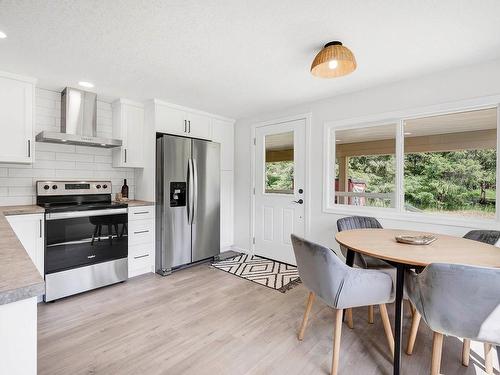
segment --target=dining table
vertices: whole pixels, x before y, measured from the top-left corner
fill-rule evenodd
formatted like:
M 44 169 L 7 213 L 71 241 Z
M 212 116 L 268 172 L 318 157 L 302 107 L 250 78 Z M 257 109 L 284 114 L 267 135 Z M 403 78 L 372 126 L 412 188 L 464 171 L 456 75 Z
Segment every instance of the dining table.
M 500 268 L 500 248 L 495 246 L 476 241 L 454 236 L 442 234 L 396 229 L 355 229 L 338 232 L 335 237 L 337 242 L 347 249 L 346 258 L 346 264 L 353 267 L 355 253 L 370 256 L 385 261 L 396 268 L 396 284 L 394 330 L 394 344 L 393 375 L 401 375 L 401 352 L 403 309 L 403 296 L 405 272 L 409 269 L 422 269 L 432 263 L 463 264 L 477 266 Z M 427 245 L 416 245 L 397 242 L 396 237 L 402 235 L 415 236 L 428 235 L 436 237 L 435 241 Z

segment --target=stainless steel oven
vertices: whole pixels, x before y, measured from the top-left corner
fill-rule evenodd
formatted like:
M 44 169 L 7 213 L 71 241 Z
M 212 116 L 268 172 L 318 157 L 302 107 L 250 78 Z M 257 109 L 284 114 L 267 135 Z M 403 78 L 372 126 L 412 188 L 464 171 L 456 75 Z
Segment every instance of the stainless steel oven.
M 45 184 L 39 182 L 37 187 L 46 190 L 37 196 L 38 204 L 45 206 L 45 272 L 46 290 L 45 301 L 50 301 L 99 287 L 126 280 L 128 276 L 128 216 L 126 204 L 116 204 L 111 202 L 111 183 L 99 182 L 76 183 L 58 182 L 57 188 L 53 190 L 54 182 Z M 88 186 L 88 194 L 84 191 Z M 79 190 L 78 194 L 74 194 L 75 190 Z M 43 188 L 49 185 L 49 189 Z
M 127 257 L 128 253 L 126 226 L 127 226 L 127 208 L 107 209 L 87 211 L 46 213 L 46 240 L 45 273 L 49 274 L 89 265 Z

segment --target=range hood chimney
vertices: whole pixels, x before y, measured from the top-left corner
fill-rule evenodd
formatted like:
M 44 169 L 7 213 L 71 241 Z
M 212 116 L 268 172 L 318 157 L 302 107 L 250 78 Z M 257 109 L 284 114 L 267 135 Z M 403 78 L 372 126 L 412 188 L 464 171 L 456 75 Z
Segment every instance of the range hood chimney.
M 61 132 L 57 132 L 43 131 L 36 136 L 36 142 L 42 142 L 68 144 L 108 148 L 118 147 L 122 145 L 122 140 L 97 137 L 97 94 L 73 88 L 66 87 L 61 94 Z

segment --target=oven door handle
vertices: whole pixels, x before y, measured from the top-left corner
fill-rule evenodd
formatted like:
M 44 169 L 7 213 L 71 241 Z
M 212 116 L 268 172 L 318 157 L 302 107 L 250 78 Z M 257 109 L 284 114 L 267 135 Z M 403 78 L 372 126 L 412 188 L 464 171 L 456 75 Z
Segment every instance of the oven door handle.
M 128 212 L 128 208 L 117 208 L 115 209 L 89 210 L 87 211 L 75 211 L 67 212 L 47 213 L 46 216 L 46 220 L 54 220 L 75 218 L 84 217 L 92 217 L 97 216 L 112 215 L 123 214 Z

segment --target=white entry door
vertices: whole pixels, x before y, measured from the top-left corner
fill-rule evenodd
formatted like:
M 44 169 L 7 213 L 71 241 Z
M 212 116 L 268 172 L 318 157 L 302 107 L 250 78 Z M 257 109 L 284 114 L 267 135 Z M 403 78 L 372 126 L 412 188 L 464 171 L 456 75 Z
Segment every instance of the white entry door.
M 304 237 L 305 227 L 305 177 L 305 129 L 306 125 L 305 120 L 301 119 L 288 122 L 265 126 L 256 128 L 255 179 L 254 251 L 256 255 L 295 265 L 296 261 L 291 244 L 290 233 Z

